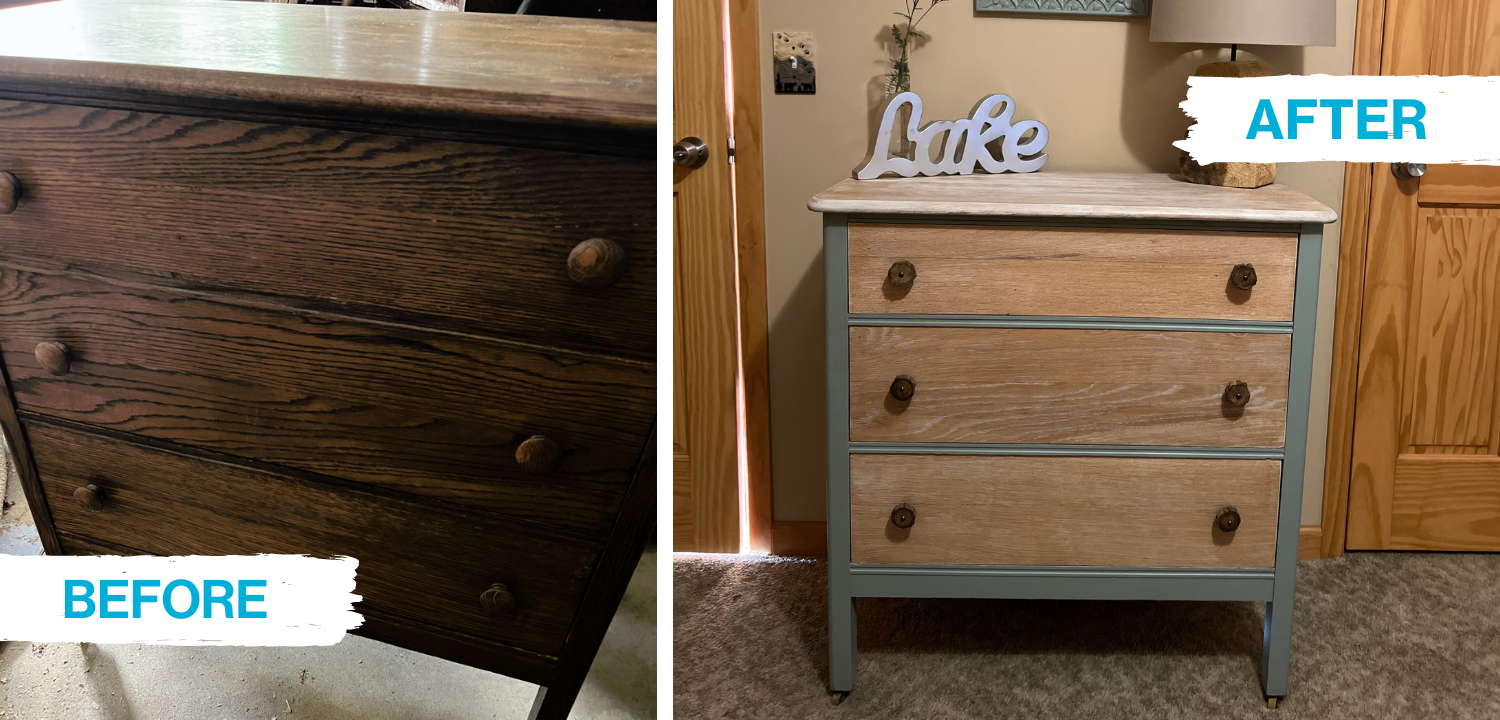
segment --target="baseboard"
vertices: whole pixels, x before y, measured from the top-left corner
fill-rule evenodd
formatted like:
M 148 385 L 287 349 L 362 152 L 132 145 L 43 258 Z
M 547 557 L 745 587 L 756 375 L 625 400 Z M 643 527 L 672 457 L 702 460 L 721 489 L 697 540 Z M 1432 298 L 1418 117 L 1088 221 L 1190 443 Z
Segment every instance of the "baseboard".
M 1298 553 L 1299 560 L 1316 559 L 1322 559 L 1322 527 L 1318 525 L 1304 525 L 1300 527 Z
M 826 523 L 821 521 L 778 521 L 773 523 L 773 545 L 772 554 L 784 556 L 827 556 L 826 538 Z M 1317 525 L 1305 525 L 1300 527 L 1299 538 L 1299 559 L 1322 559 L 1321 548 L 1322 527 Z
M 823 557 L 827 555 L 826 521 L 778 521 L 772 523 L 772 554 L 784 556 L 808 556 Z

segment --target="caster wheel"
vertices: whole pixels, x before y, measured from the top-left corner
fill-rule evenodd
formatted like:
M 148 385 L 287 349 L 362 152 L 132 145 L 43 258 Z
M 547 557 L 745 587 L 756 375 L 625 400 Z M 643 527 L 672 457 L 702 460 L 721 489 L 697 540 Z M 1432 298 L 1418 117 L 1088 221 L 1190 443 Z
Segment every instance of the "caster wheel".
M 1273 710 L 1277 708 L 1281 698 L 1274 696 L 1267 696 L 1266 703 L 1268 708 Z
M 842 704 L 847 698 L 850 692 L 844 692 L 836 691 L 832 693 L 833 704 L 836 706 Z

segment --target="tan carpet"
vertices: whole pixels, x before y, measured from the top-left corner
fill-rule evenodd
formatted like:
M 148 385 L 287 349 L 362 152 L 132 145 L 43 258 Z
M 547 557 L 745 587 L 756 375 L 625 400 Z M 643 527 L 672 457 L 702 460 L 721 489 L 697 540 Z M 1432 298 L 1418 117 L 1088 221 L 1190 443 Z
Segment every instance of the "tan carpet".
M 826 690 L 826 566 L 822 561 L 674 555 L 674 715 L 679 718 L 1089 718 L 1213 718 L 1339 718 L 1500 719 L 1500 554 L 1358 553 L 1336 560 L 1302 562 L 1299 572 L 1290 694 L 1278 711 L 1264 708 L 1259 684 L 1261 604 L 1233 603 L 863 599 L 859 601 L 859 666 L 855 691 L 837 707 Z

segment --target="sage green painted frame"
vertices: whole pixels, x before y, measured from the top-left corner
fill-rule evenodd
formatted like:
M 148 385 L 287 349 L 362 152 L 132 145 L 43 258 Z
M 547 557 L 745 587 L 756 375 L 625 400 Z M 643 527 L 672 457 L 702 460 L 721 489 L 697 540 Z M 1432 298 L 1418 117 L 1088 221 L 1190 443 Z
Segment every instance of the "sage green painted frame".
M 1266 602 L 1262 665 L 1263 690 L 1268 698 L 1287 695 L 1295 580 L 1323 227 L 1319 224 L 1278 224 L 1159 220 L 1155 221 L 912 215 L 852 215 L 824 214 L 828 451 L 827 516 L 829 577 L 830 686 L 833 691 L 852 691 L 857 666 L 856 597 L 907 597 L 1241 601 Z M 1281 448 L 1249 448 L 907 443 L 852 443 L 849 436 L 849 330 L 850 326 L 1022 327 L 1278 333 L 1292 335 L 1285 441 Z M 1269 459 L 1282 460 L 1274 569 L 1252 569 L 896 565 L 851 563 L 849 455 L 858 453 L 1034 455 Z M 1292 322 L 1253 322 L 1179 319 L 924 315 L 850 315 L 848 307 L 848 227 L 850 222 L 1098 227 L 1235 231 L 1296 232 L 1299 236 Z

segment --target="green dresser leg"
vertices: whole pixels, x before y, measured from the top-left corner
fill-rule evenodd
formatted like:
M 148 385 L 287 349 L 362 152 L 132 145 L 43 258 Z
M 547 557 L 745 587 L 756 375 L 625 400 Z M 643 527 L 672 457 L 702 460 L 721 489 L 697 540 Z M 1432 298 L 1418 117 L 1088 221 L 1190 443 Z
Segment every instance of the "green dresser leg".
M 830 690 L 838 692 L 850 692 L 853 688 L 857 666 L 856 622 L 854 598 L 845 597 L 830 597 L 830 633 L 829 640 L 830 668 Z
M 829 621 L 830 690 L 840 692 L 852 691 L 857 664 L 856 623 L 850 568 L 849 388 L 848 304 L 844 288 L 848 287 L 848 229 L 846 215 L 824 214 L 824 251 L 827 334 L 826 359 L 828 442 L 827 510 L 829 587 Z
M 1275 569 L 1275 583 L 1271 602 L 1267 604 L 1263 647 L 1262 670 L 1265 694 L 1270 697 L 1282 697 L 1287 694 L 1291 647 L 1298 543 L 1311 388 L 1314 338 L 1322 247 L 1322 225 L 1304 225 L 1300 236 L 1294 306 L 1288 402 Z

